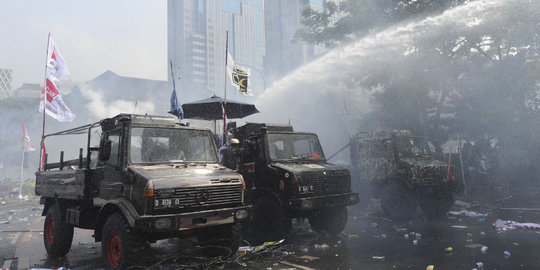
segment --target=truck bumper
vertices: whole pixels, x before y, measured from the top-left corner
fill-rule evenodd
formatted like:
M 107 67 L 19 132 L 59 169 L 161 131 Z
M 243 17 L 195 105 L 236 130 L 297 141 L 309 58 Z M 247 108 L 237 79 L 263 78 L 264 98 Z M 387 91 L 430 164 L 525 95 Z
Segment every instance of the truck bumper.
M 241 206 L 239 207 L 227 208 L 185 213 L 177 214 L 155 215 L 146 215 L 140 216 L 135 219 L 135 228 L 140 231 L 146 233 L 156 233 L 185 231 L 197 228 L 201 228 L 225 224 L 229 224 L 246 220 L 251 216 L 251 206 Z
M 323 208 L 329 207 L 340 206 L 345 206 L 357 204 L 359 202 L 359 198 L 358 193 L 343 193 L 345 194 L 340 194 L 321 196 L 317 196 L 298 199 L 289 200 L 289 207 L 291 210 L 302 211 L 306 211 Z

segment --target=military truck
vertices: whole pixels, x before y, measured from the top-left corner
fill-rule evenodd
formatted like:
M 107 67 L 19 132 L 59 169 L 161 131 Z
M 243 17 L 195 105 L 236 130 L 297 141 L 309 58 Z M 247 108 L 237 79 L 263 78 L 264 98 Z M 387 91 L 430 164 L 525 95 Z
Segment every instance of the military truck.
M 101 249 L 106 269 L 123 269 L 133 265 L 143 265 L 144 252 L 143 248 L 160 239 L 197 236 L 201 246 L 219 244 L 236 252 L 240 239 L 240 221 L 248 219 L 250 208 L 244 201 L 244 181 L 241 175 L 219 164 L 216 146 L 212 133 L 208 130 L 189 127 L 175 122 L 174 118 L 167 117 L 124 114 L 98 122 L 45 136 L 87 134 L 86 157 L 83 157 L 83 148 L 79 148 L 79 159 L 63 160 L 63 150 L 58 163 L 44 163 L 43 168 L 36 172 L 35 194 L 41 196 L 40 203 L 44 205 L 43 213 L 45 217 L 43 233 L 44 244 L 49 257 L 56 258 L 66 255 L 71 247 L 74 227 L 93 230 L 95 241 L 101 241 Z M 101 131 L 99 146 L 91 146 L 90 139 L 100 127 Z
M 247 227 L 248 239 L 258 242 L 283 239 L 292 228 L 292 218 L 306 218 L 313 229 L 326 235 L 337 235 L 343 230 L 347 223 L 348 216 L 346 206 L 358 203 L 358 194 L 351 191 L 351 175 L 347 168 L 327 163 L 316 133 L 294 132 L 291 125 L 280 125 L 261 123 L 248 123 L 238 128 L 233 124 L 228 129 L 233 135 L 232 143 L 224 156 L 224 164 L 242 174 L 246 182 L 246 201 L 253 205 L 252 218 Z
M 444 162 L 434 158 L 434 146 L 422 137 L 414 136 L 407 130 L 385 130 L 376 132 L 359 133 L 352 137 L 350 144 L 351 148 L 350 152 L 353 176 L 360 193 L 366 197 L 370 194 L 380 199 L 382 209 L 387 216 L 394 219 L 409 219 L 415 214 L 418 204 L 428 218 L 437 218 L 445 215 L 453 204 L 459 185 L 455 177 L 456 169 L 450 162 Z

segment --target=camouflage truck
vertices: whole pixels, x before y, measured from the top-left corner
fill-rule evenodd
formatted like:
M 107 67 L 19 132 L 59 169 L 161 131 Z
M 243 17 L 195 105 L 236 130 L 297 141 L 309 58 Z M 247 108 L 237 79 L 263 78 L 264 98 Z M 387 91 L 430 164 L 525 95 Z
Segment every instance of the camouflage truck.
M 250 207 L 244 203 L 244 181 L 241 175 L 219 164 L 216 146 L 212 133 L 208 130 L 189 127 L 175 122 L 175 118 L 155 116 L 121 114 L 96 123 L 48 135 L 46 137 L 83 134 L 88 136 L 87 156 L 83 158 L 83 147 L 79 151 L 79 158 L 64 161 L 62 150 L 59 163 L 43 163 L 43 169 L 36 172 L 35 192 L 44 206 L 43 214 L 45 218 L 43 233 L 44 245 L 49 256 L 53 258 L 61 257 L 67 254 L 71 246 L 75 227 L 92 230 L 96 242 L 101 241 L 101 249 L 106 269 L 123 269 L 135 265 L 144 265 L 144 247 L 149 243 L 168 238 L 197 236 L 200 245 L 222 245 L 233 251 L 237 250 L 240 240 L 240 221 L 248 219 Z M 90 139 L 101 126 L 100 146 L 91 146 Z
M 459 186 L 454 176 L 455 168 L 448 163 L 435 159 L 433 149 L 424 138 L 413 136 L 406 130 L 395 130 L 389 131 L 385 130 L 371 133 L 359 133 L 352 137 L 350 144 L 351 148 L 350 152 L 353 176 L 360 194 L 368 197 L 380 198 L 383 211 L 388 217 L 396 219 L 407 219 L 414 215 L 418 205 L 428 218 L 436 218 L 445 215 L 453 204 Z
M 292 126 L 261 123 L 248 123 L 240 127 L 233 127 L 229 129 L 233 135 L 232 143 L 224 156 L 224 164 L 242 174 L 246 182 L 246 201 L 253 205 L 252 218 L 246 227 L 249 233 L 249 237 L 255 242 L 279 240 L 286 236 L 291 228 L 293 218 L 307 218 L 311 226 L 316 232 L 332 235 L 337 235 L 343 230 L 347 223 L 348 216 L 346 207 L 358 203 L 358 194 L 351 191 L 351 177 L 350 172 L 347 168 L 327 163 L 316 133 L 294 132 Z

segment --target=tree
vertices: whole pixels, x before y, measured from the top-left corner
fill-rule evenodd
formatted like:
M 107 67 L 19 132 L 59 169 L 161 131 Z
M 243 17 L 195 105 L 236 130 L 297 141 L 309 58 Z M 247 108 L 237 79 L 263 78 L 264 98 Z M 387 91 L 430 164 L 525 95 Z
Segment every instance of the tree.
M 304 29 L 299 29 L 295 34 L 294 41 L 303 41 L 314 44 L 324 44 L 329 47 L 348 42 L 362 36 L 375 29 L 383 27 L 405 20 L 416 17 L 443 11 L 462 3 L 466 0 L 444 0 L 440 1 L 426 0 L 405 1 L 401 0 L 346 0 L 340 2 L 339 5 L 331 1 L 325 2 L 324 12 L 318 12 L 308 7 L 302 12 Z

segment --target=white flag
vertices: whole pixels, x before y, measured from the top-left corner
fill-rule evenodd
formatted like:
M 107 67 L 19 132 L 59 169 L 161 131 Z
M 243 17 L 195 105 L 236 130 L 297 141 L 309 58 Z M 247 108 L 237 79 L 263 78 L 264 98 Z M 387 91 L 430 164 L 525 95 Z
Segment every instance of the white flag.
M 53 80 L 52 74 L 47 73 L 46 85 L 43 87 L 42 92 L 40 104 L 39 111 L 42 112 L 44 107 L 47 114 L 57 120 L 61 122 L 71 122 L 75 119 L 76 115 L 71 112 L 71 111 L 65 104 L 56 85 Z M 45 91 L 46 95 L 46 98 L 43 97 Z
M 252 95 L 251 91 L 248 87 L 248 80 L 250 73 L 249 69 L 235 64 L 230 54 L 227 52 L 227 73 L 231 82 L 236 89 L 242 94 L 251 96 Z
M 54 79 L 59 78 L 66 75 L 70 75 L 68 70 L 67 65 L 54 41 L 53 42 L 52 36 L 49 36 L 49 40 L 47 56 L 47 72 L 51 74 Z

